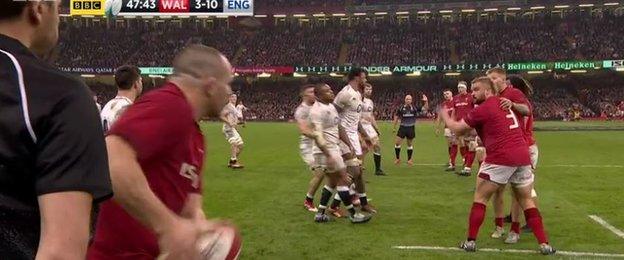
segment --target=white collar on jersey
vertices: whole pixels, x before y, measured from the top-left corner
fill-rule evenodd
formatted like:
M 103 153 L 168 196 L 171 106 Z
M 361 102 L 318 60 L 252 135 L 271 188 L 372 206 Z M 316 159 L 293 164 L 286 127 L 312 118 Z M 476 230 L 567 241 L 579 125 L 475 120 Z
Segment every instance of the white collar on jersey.
M 115 99 L 123 99 L 127 101 L 128 103 L 132 104 L 133 102 L 133 101 L 129 99 L 130 98 L 123 96 L 119 96 L 119 95 L 114 98 Z

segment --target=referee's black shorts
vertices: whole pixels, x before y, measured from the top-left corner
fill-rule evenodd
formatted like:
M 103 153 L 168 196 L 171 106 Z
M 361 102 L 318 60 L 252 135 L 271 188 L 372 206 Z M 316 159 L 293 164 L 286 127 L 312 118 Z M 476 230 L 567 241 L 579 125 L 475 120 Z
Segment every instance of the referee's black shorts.
M 414 139 L 415 137 L 415 126 L 411 125 L 413 126 L 400 126 L 400 127 L 397 133 L 397 137 L 404 139 L 405 138 L 410 139 Z

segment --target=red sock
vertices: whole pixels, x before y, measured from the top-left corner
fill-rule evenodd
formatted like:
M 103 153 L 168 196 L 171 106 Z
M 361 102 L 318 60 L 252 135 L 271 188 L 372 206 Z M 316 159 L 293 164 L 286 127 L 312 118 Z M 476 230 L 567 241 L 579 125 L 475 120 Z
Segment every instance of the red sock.
M 497 218 L 499 217 L 495 218 L 495 224 L 497 227 L 501 227 L 501 229 L 504 225 L 504 218 Z
M 449 148 L 449 156 L 450 162 L 452 166 L 455 166 L 455 163 L 458 150 L 458 146 L 456 145 L 451 145 Z
M 459 150 L 462 157 L 463 158 L 465 159 L 466 157 L 466 153 L 468 152 L 468 148 L 464 146 L 465 147 L 460 147 Z
M 477 154 L 473 151 L 467 151 L 466 154 L 465 167 L 471 168 L 475 158 L 475 154 Z
M 468 238 L 469 242 L 471 240 L 476 240 L 480 227 L 484 221 L 486 209 L 486 205 L 480 203 L 474 202 L 471 209 L 469 219 Z
M 513 232 L 517 233 L 515 234 L 520 234 L 520 223 L 518 222 L 512 222 L 510 231 Z
M 538 209 L 536 208 L 525 209 L 524 214 L 528 225 L 532 230 L 539 244 L 548 243 L 548 239 L 542 223 L 542 218 Z

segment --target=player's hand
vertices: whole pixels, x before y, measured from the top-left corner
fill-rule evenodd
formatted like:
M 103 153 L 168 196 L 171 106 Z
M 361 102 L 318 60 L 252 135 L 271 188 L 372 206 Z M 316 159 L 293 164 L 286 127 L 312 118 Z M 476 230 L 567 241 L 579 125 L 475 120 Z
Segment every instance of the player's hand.
M 504 110 L 508 110 L 512 108 L 513 104 L 510 100 L 505 98 L 501 98 L 500 105 L 500 107 Z
M 172 224 L 165 228 L 159 237 L 158 241 L 161 254 L 157 259 L 161 260 L 168 259 L 183 259 L 200 260 L 200 254 L 199 249 L 196 244 L 202 229 L 208 229 L 208 225 L 201 224 L 197 219 L 193 219 L 177 217 Z
M 440 129 L 436 127 L 434 131 L 435 136 L 438 137 L 439 137 L 440 131 Z

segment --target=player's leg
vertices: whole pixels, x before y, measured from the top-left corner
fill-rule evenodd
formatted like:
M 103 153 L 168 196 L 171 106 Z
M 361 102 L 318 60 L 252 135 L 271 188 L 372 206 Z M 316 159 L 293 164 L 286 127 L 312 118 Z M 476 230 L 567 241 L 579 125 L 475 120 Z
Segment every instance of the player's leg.
M 312 212 L 316 212 L 317 210 L 314 206 L 314 202 L 313 202 L 315 194 L 323 180 L 325 176 L 323 170 L 319 168 L 312 169 L 312 171 L 313 175 L 309 183 L 305 201 L 304 206 L 307 210 Z
M 505 243 L 510 244 L 514 244 L 518 242 L 520 238 L 520 225 L 519 221 L 522 210 L 514 192 L 512 192 L 511 207 L 511 227 L 508 235 L 506 239 L 505 238 Z
M 407 155 L 408 159 L 407 164 L 411 166 L 412 164 L 413 166 L 413 161 L 412 157 L 413 153 L 413 141 L 415 138 L 415 126 L 405 128 L 407 129 L 406 137 L 407 139 Z
M 468 225 L 467 240 L 460 245 L 461 248 L 467 251 L 476 251 L 476 241 L 478 234 L 480 228 L 483 223 L 485 217 L 486 209 L 486 205 L 492 195 L 498 189 L 500 185 L 496 183 L 486 179 L 482 178 L 477 178 L 477 184 L 469 217 L 468 221 Z
M 344 164 L 341 159 L 336 166 L 330 166 L 327 162 L 328 160 L 325 154 L 320 153 L 318 154 L 314 154 L 315 162 L 315 168 L 321 169 L 327 176 L 326 180 L 326 184 L 323 188 L 321 192 L 321 196 L 318 208 L 318 212 L 315 216 L 315 222 L 326 222 L 330 220 L 328 216 L 325 213 L 328 204 L 331 197 L 335 191 L 338 181 L 339 176 L 337 173 L 338 169 L 344 168 Z
M 455 171 L 455 163 L 458 150 L 456 139 L 454 135 L 450 129 L 446 128 L 444 130 L 444 134 L 447 142 L 449 157 L 449 163 L 447 168 L 446 171 Z
M 475 140 L 474 136 L 472 136 L 464 141 L 468 142 L 467 143 L 467 145 L 468 151 L 467 149 L 466 154 L 464 162 L 464 168 L 462 171 L 462 175 L 465 176 L 470 176 L 472 171 L 472 165 L 474 161 L 476 152 L 475 151 L 477 147 L 478 146 L 476 141 Z
M 525 218 L 528 224 L 531 228 L 540 246 L 540 250 L 542 254 L 554 254 L 555 250 L 549 245 L 549 241 L 543 224 L 541 215 L 534 202 L 532 195 L 534 177 L 530 166 L 518 167 L 510 181 L 512 184 L 512 188 L 518 201 L 524 212 Z
M 228 138 L 228 141 L 231 145 L 231 157 L 228 166 L 234 169 L 244 168 L 243 167 L 238 161 L 238 158 L 243 148 L 244 143 L 241 137 L 236 129 L 231 129 L 227 131 L 226 132 L 226 138 Z
M 379 175 L 381 176 L 386 175 L 384 171 L 381 168 L 381 147 L 379 137 L 374 137 L 372 145 L 373 149 L 373 153 L 375 168 L 375 175 Z
M 500 238 L 505 234 L 504 225 L 504 219 L 505 215 L 504 208 L 504 193 L 506 186 L 502 186 L 494 193 L 492 202 L 494 210 L 494 214 L 495 218 L 494 219 L 495 229 L 491 236 L 491 237 L 496 239 Z
M 361 155 L 361 147 L 358 145 L 353 145 L 354 150 L 355 154 L 349 153 L 343 153 L 343 157 L 345 161 L 347 168 L 347 172 L 352 178 L 353 182 L 355 185 L 355 189 L 359 198 L 360 205 L 363 211 L 366 211 L 372 213 L 377 213 L 368 203 L 363 172 L 362 171 L 361 163 L 362 161 L 358 159 L 358 155 Z M 352 144 L 359 143 L 359 139 L 357 134 L 348 134 L 349 139 Z
M 352 203 L 351 203 L 349 191 L 350 179 L 346 171 L 344 170 L 339 172 L 340 176 L 337 183 L 337 192 L 349 214 L 349 218 L 352 223 L 363 223 L 367 222 L 371 219 L 372 215 L 365 215 L 361 213 L 356 213 L 355 209 Z
M 480 169 L 477 180 L 477 186 L 474 196 L 473 205 L 470 214 L 468 235 L 466 241 L 462 243 L 460 247 L 467 251 L 476 251 L 476 240 L 480 226 L 481 226 L 485 217 L 486 204 L 494 193 L 498 191 L 500 187 L 504 187 L 509 180 L 516 168 L 485 163 Z
M 412 160 L 413 152 L 413 137 L 411 140 L 409 137 L 406 139 L 407 149 L 407 164 L 411 166 L 412 164 L 413 166 L 413 158 Z
M 405 139 L 405 135 L 403 129 L 403 127 L 400 127 L 397 133 L 395 140 L 395 164 L 399 165 L 400 161 L 401 146 L 403 139 Z
M 466 159 L 467 147 L 467 141 L 465 140 L 465 136 L 458 136 L 458 146 L 460 154 L 462 158 L 462 164 L 464 164 Z

